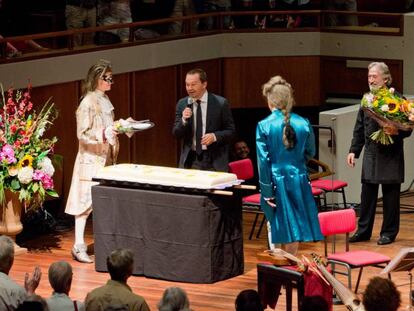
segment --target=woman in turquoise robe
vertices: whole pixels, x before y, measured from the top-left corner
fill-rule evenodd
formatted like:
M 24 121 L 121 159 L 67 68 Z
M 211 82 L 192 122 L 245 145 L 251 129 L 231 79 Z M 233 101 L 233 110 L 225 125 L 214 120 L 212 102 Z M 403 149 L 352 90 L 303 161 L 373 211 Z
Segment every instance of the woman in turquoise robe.
M 298 246 L 298 242 L 316 241 L 324 239 L 319 228 L 318 213 L 309 182 L 306 163 L 315 153 L 315 144 L 313 130 L 308 120 L 290 111 L 294 101 L 292 88 L 281 76 L 274 76 L 263 87 L 263 94 L 267 100 L 271 114 L 266 118 L 258 123 L 256 134 L 257 157 L 261 195 L 261 206 L 270 225 L 270 247 L 277 243 L 281 243 L 283 248 L 292 253 L 296 253 Z M 290 243 L 295 244 L 284 245 Z

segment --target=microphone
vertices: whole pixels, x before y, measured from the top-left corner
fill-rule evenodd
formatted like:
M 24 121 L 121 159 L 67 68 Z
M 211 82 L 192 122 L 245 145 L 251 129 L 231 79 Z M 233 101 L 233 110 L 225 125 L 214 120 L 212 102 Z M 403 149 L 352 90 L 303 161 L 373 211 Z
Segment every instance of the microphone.
M 189 103 L 191 102 L 187 103 L 186 108 L 192 109 L 190 110 L 193 111 L 193 103 Z M 192 117 L 188 117 L 190 118 L 186 118 L 186 120 L 188 120 Z

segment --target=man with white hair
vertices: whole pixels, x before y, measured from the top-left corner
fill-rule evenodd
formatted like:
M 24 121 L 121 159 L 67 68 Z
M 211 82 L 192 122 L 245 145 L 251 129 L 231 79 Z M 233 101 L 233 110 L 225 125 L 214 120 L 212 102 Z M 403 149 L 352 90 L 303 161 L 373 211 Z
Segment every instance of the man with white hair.
M 0 238 L 0 310 L 14 310 L 27 299 L 30 295 L 34 294 L 35 290 L 39 284 L 41 276 L 41 272 L 39 267 L 35 267 L 32 278 L 27 272 L 25 275 L 25 281 L 24 288 L 16 283 L 9 277 L 9 273 L 12 267 L 14 260 L 14 245 L 13 241 L 10 237 L 2 235 Z
M 352 143 L 347 158 L 347 162 L 350 167 L 354 167 L 356 158 L 358 158 L 364 147 L 364 153 L 362 167 L 362 174 L 361 178 L 362 186 L 361 192 L 360 215 L 358 223 L 358 228 L 354 235 L 348 240 L 352 243 L 355 242 L 366 241 L 371 238 L 376 211 L 379 186 L 381 183 L 383 196 L 383 221 L 379 238 L 377 242 L 378 245 L 384 245 L 392 243 L 395 239 L 399 231 L 400 217 L 400 192 L 401 184 L 404 180 L 404 160 L 403 139 L 410 135 L 412 131 L 399 131 L 394 127 L 388 126 L 384 126 L 384 132 L 392 137 L 394 143 L 388 145 L 384 145 L 373 140 L 370 137 L 372 133 L 380 129 L 380 125 L 360 108 L 354 128 Z M 392 79 L 388 66 L 382 62 L 373 62 L 368 67 L 368 82 L 371 93 L 375 94 L 379 89 L 391 87 Z
M 84 304 L 78 301 L 72 301 L 69 297 L 69 292 L 71 288 L 73 274 L 71 265 L 65 261 L 58 261 L 60 262 L 55 262 L 50 265 L 48 272 L 49 283 L 53 289 L 53 292 L 51 297 L 47 299 L 49 311 L 77 311 L 75 310 L 81 311 L 85 310 Z

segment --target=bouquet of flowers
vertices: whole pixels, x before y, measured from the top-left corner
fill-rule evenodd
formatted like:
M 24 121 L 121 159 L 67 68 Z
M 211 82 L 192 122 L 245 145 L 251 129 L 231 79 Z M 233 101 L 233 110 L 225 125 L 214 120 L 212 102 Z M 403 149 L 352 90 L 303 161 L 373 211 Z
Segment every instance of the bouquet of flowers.
M 55 197 L 59 196 L 54 189 L 54 185 L 52 177 L 54 173 L 54 168 L 50 157 L 53 153 L 53 147 L 57 141 L 57 137 L 49 138 L 43 137 L 45 131 L 58 115 L 50 98 L 39 111 L 41 112 L 36 112 L 33 108 L 33 104 L 31 100 L 31 86 L 29 85 L 26 91 L 18 90 L 16 91 L 10 88 L 5 95 L 1 87 L 2 95 L 0 106 L 0 204 L 4 204 L 5 200 L 5 191 L 9 190 L 13 192 L 19 193 L 19 200 L 24 204 L 25 208 L 36 208 L 41 206 L 45 199 L 46 194 Z
M 124 120 L 125 119 L 120 119 L 114 122 L 114 129 L 120 133 L 125 133 L 130 139 L 134 133 L 138 131 L 142 131 L 150 128 L 154 126 L 154 123 L 149 120 L 135 120 L 130 117 L 128 119 Z
M 392 88 L 384 88 L 365 94 L 364 95 L 361 101 L 361 105 L 366 112 L 383 128 L 371 134 L 370 138 L 379 143 L 386 145 L 394 143 L 392 137 L 384 131 L 384 126 L 392 129 L 407 130 L 414 128 L 414 103 L 411 102 L 395 94 L 395 90 Z

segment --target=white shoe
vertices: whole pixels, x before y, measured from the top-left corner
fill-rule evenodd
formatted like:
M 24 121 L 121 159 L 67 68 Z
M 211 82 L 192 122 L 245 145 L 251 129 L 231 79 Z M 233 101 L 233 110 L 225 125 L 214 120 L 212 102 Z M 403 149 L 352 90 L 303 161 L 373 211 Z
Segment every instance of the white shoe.
M 84 244 L 80 244 L 78 245 L 74 245 L 71 251 L 72 257 L 76 260 L 83 263 L 93 263 L 93 261 L 88 255 L 86 251 L 87 251 L 87 246 Z

